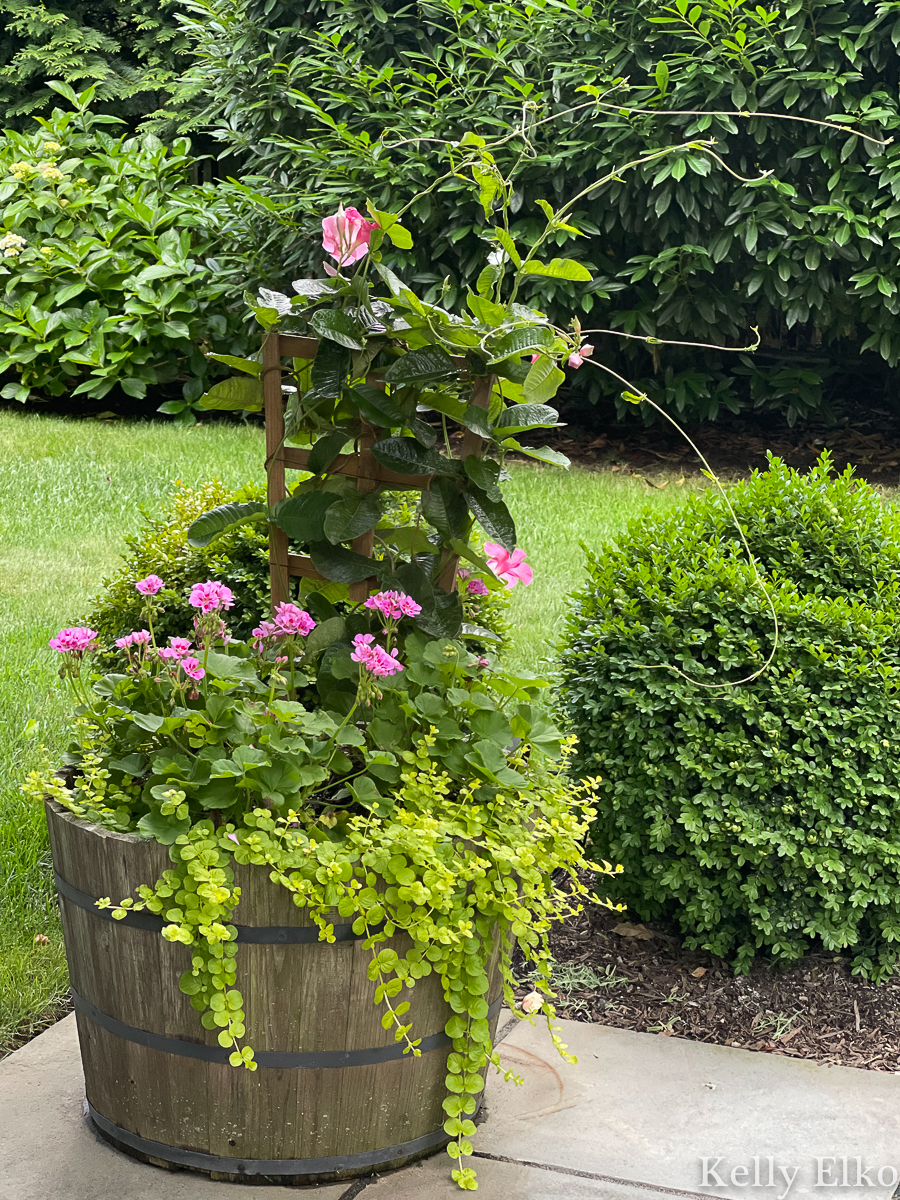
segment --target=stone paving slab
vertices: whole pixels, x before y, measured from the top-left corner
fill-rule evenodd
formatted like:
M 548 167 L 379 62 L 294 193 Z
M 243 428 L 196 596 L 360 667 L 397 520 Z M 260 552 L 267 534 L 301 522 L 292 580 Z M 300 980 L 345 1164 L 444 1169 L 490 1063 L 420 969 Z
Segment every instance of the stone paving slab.
M 809 1061 L 564 1020 L 563 1039 L 580 1060 L 576 1067 L 564 1063 L 549 1043 L 545 1029 L 521 1022 L 500 1047 L 504 1065 L 518 1070 L 525 1082 L 521 1088 L 493 1087 L 489 1092 L 489 1116 L 478 1136 L 478 1150 L 530 1163 L 577 1166 L 582 1171 L 669 1189 L 748 1200 L 820 1200 L 824 1197 L 889 1200 L 900 1178 L 900 1075 L 841 1067 L 828 1067 Z
M 523 1087 L 489 1081 L 486 1115 L 477 1132 L 475 1161 L 484 1200 L 662 1200 L 674 1196 L 694 1200 L 710 1195 L 732 1200 L 890 1200 L 900 1174 L 900 1075 L 822 1066 L 794 1059 L 566 1021 L 561 1023 L 564 1039 L 581 1060 L 575 1067 L 558 1058 L 541 1026 L 511 1022 L 500 1050 L 504 1064 L 523 1076 Z M 0 1063 L 0 1200 L 250 1200 L 274 1193 L 258 1186 L 212 1182 L 197 1174 L 169 1172 L 131 1160 L 97 1138 L 83 1118 L 82 1079 L 74 1020 L 70 1016 Z M 461 1194 L 449 1178 L 449 1159 L 443 1153 L 420 1164 L 367 1180 L 290 1191 L 326 1200 L 452 1200 Z
M 257 1186 L 214 1182 L 196 1174 L 170 1172 L 138 1162 L 115 1150 L 93 1133 L 83 1115 L 83 1081 L 74 1016 L 70 1015 L 0 1063 L 0 1200 L 263 1200 L 266 1192 Z M 338 1200 L 348 1190 L 345 1183 L 314 1189 L 316 1200 Z M 275 1194 L 284 1195 L 286 1190 L 278 1188 Z

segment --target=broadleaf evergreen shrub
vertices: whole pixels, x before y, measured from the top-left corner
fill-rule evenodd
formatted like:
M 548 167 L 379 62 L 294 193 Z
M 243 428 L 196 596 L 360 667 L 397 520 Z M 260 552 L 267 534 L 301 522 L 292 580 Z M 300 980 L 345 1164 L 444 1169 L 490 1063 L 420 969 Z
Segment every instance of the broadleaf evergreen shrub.
M 190 547 L 187 532 L 193 520 L 221 503 L 265 500 L 265 487 L 253 484 L 234 490 L 215 480 L 194 489 L 181 485 L 160 511 L 146 511 L 139 531 L 125 538 L 124 563 L 110 579 L 105 580 L 89 620 L 107 643 L 142 626 L 144 602 L 134 583 L 152 573 L 162 576 L 178 599 L 167 599 L 159 619 L 158 635 L 162 640 L 190 628 L 196 611 L 187 603 L 191 586 L 212 578 L 227 585 L 234 593 L 235 603 L 228 616 L 234 637 L 246 640 L 269 604 L 268 533 L 265 524 L 244 524 L 223 532 L 205 548 Z
M 261 213 L 260 252 L 268 247 L 268 283 L 276 287 L 320 264 L 317 213 L 370 197 L 378 208 L 396 211 L 447 169 L 433 139 L 456 139 L 469 129 L 492 139 L 529 117 L 529 144 L 515 136 L 496 154 L 505 170 L 518 160 L 512 236 L 527 245 L 544 226 L 538 202 L 560 203 L 599 176 L 649 149 L 713 135 L 723 158 L 745 183 L 691 151 L 630 171 L 577 206 L 572 221 L 590 240 L 559 232 L 557 242 L 594 272 L 588 288 L 557 281 L 535 282 L 531 298 L 562 327 L 576 314 L 584 326 L 741 347 L 758 324 L 763 346 L 753 357 L 594 338 L 606 361 L 656 400 L 689 417 L 714 418 L 721 408 L 770 407 L 794 420 L 828 406 L 835 394 L 859 395 L 859 372 L 888 387 L 900 358 L 900 275 L 893 246 L 900 234 L 900 144 L 880 146 L 839 130 L 780 119 L 692 116 L 690 110 L 741 110 L 816 119 L 845 118 L 876 139 L 888 137 L 898 124 L 897 14 L 892 6 L 830 0 L 791 0 L 783 9 L 755 4 L 645 0 L 566 5 L 540 0 L 526 6 L 468 0 L 430 0 L 418 6 L 365 0 L 314 0 L 300 11 L 287 0 L 188 0 L 186 27 L 198 60 L 185 79 L 183 99 L 193 104 L 196 124 L 211 122 L 230 164 L 282 203 L 287 232 L 270 211 Z M 395 254 L 398 265 L 434 298 L 443 292 L 451 308 L 460 289 L 473 285 L 490 224 L 475 217 L 463 183 L 453 180 L 414 201 L 413 218 L 424 234 L 414 252 Z M 574 381 L 593 395 L 619 395 L 619 383 L 587 368 Z M 608 110 L 566 111 L 616 82 Z M 776 184 L 753 182 L 762 170 L 772 171 Z M 659 116 L 664 109 L 689 111 L 683 116 Z M 624 114 L 617 105 L 650 112 Z
M 775 637 L 772 613 L 721 496 L 712 491 L 690 499 L 675 513 L 634 522 L 617 545 L 588 555 L 588 581 L 571 611 L 562 659 L 561 703 L 580 742 L 578 770 L 600 778 L 593 838 L 595 853 L 625 867 L 613 884 L 615 897 L 643 919 L 672 918 L 684 932 L 688 944 L 724 957 L 744 971 L 758 952 L 786 964 L 815 947 L 851 953 L 854 971 L 879 980 L 894 969 L 900 950 L 900 513 L 848 472 L 832 479 L 827 453 L 806 477 L 772 457 L 769 469 L 728 492 L 777 614 L 779 630 L 773 661 L 764 667 Z

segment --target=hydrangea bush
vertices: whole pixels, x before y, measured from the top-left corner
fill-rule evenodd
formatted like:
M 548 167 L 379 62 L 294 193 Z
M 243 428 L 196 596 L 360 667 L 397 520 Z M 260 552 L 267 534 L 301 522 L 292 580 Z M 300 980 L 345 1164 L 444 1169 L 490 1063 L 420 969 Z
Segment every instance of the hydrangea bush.
M 0 137 L 0 370 L 3 398 L 19 400 L 74 395 L 99 400 L 115 389 L 140 399 L 151 389 L 177 387 L 180 397 L 165 401 L 162 411 L 193 422 L 192 408 L 220 368 L 202 352 L 222 340 L 239 353 L 247 343 L 242 311 L 230 301 L 228 285 L 218 278 L 212 238 L 198 219 L 200 191 L 190 184 L 190 143 L 183 137 L 166 146 L 156 136 L 116 137 L 106 131 L 118 119 L 90 112 L 93 87 L 76 96 L 67 85 L 52 84 L 69 99 L 74 111 L 54 110 L 32 134 L 5 130 Z

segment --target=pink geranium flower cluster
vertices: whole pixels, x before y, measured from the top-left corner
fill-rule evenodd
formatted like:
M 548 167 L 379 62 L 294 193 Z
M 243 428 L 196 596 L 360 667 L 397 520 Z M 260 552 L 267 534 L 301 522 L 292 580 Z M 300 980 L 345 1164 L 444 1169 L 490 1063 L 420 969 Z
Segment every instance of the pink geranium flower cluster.
M 97 642 L 98 632 L 86 627 L 73 627 L 61 629 L 49 642 L 50 647 L 58 652 L 75 654 L 79 656 L 97 649 Z
M 308 613 L 292 603 L 279 603 L 275 613 L 274 628 L 278 633 L 290 636 L 298 634 L 305 637 L 316 627 L 316 623 Z M 262 623 L 268 626 L 269 622 Z
M 143 579 L 136 582 L 135 587 L 138 592 L 144 595 L 156 595 L 164 586 L 163 580 L 155 574 L 151 574 Z
M 234 600 L 233 593 L 227 586 L 215 581 L 207 581 L 193 585 L 189 598 L 189 602 L 192 607 L 200 609 L 202 613 L 207 614 L 232 607 Z
M 283 636 L 283 631 L 273 622 L 266 620 L 261 620 L 260 625 L 252 630 L 252 637 L 257 649 L 261 649 L 266 641 Z
M 403 670 L 403 665 L 397 661 L 398 652 L 396 648 L 389 653 L 375 642 L 374 635 L 370 634 L 359 634 L 354 637 L 354 650 L 351 654 L 351 659 L 359 664 L 373 676 L 378 677 L 390 676 Z
M 170 638 L 168 647 L 161 648 L 158 652 L 160 657 L 165 661 L 179 661 L 187 658 L 190 654 L 192 643 L 188 639 L 180 638 Z
M 117 639 L 115 643 L 117 647 L 124 650 L 128 650 L 133 646 L 141 647 L 147 645 L 151 640 L 150 632 L 146 630 L 139 630 L 131 633 L 121 638 Z
M 398 620 L 403 616 L 414 617 L 421 613 L 421 606 L 408 595 L 404 593 L 395 591 L 384 591 L 370 597 L 365 601 L 365 608 L 377 611 L 385 618 L 391 620 Z

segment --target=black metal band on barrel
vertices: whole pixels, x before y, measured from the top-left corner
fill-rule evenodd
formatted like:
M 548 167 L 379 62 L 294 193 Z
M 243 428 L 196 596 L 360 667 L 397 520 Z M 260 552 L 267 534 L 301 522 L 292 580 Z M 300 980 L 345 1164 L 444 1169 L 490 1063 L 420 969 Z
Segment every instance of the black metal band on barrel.
M 401 1159 L 423 1154 L 446 1143 L 451 1139 L 442 1128 L 407 1142 L 370 1151 L 340 1156 L 303 1159 L 272 1160 L 232 1158 L 183 1149 L 143 1138 L 116 1125 L 101 1114 L 88 1102 L 88 1114 L 101 1132 L 135 1151 L 163 1161 L 198 1170 L 248 1176 L 282 1176 L 322 1174 L 347 1170 L 369 1168 L 376 1169 Z
M 320 942 L 318 926 L 272 926 L 262 927 L 235 925 L 238 932 L 236 941 L 241 944 L 308 944 Z M 102 919 L 115 920 L 112 916 L 112 908 L 104 909 L 96 907 L 96 899 L 75 887 L 54 871 L 54 879 L 59 893 L 68 901 Z M 162 917 L 143 911 L 135 912 L 128 909 L 126 917 L 116 922 L 134 928 L 160 933 L 166 923 Z M 333 932 L 335 942 L 364 940 L 369 934 L 356 934 L 351 924 L 334 924 Z M 381 924 L 370 929 L 370 934 L 379 932 L 384 928 Z
M 231 1050 L 156 1033 L 130 1026 L 104 1013 L 71 988 L 74 1007 L 91 1021 L 119 1038 L 165 1053 L 227 1065 Z M 298 1052 L 276 1051 L 257 1051 L 254 1058 L 260 1067 L 275 1069 L 328 1069 L 378 1064 L 404 1057 L 404 1043 L 395 1043 L 388 1046 L 349 1050 Z M 418 1048 L 422 1054 L 451 1045 L 452 1040 L 444 1031 L 421 1038 Z M 502 995 L 488 1009 L 488 1019 L 492 1019 L 502 1005 Z

